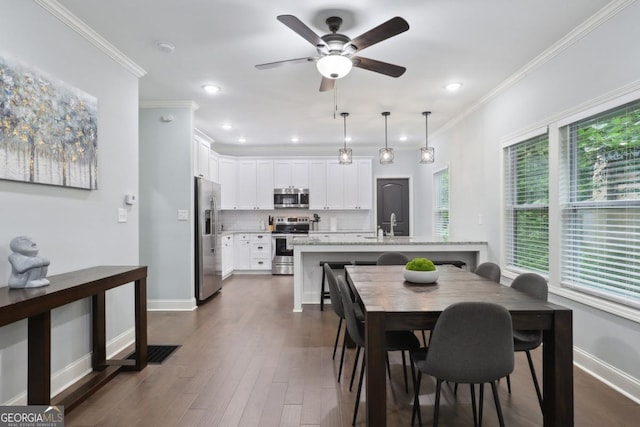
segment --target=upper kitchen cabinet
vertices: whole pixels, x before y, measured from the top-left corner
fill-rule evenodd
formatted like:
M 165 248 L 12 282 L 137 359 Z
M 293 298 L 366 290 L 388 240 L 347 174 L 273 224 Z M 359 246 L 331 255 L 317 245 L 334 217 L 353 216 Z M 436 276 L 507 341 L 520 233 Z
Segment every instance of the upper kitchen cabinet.
M 209 179 L 215 182 L 219 182 L 219 155 L 215 152 L 212 149 L 209 154 Z
M 310 209 L 321 209 L 325 210 L 338 209 L 372 209 L 372 168 L 370 159 L 354 159 L 352 165 L 342 165 L 336 160 L 309 160 L 309 187 Z
M 221 209 L 226 210 L 230 210 L 237 209 L 236 193 L 237 191 L 237 161 L 234 159 L 221 156 L 218 161 L 219 167 L 219 181 L 221 185 Z
M 352 164 L 348 165 L 344 165 L 344 209 L 358 209 L 367 210 L 372 209 L 372 189 L 373 185 L 372 172 L 372 165 L 370 159 L 364 159 L 356 160 L 354 159 Z
M 210 179 L 209 163 L 210 149 L 210 142 L 199 136 L 195 134 L 194 139 L 194 175 L 200 177 L 207 179 Z
M 236 203 L 237 209 L 248 210 L 268 210 L 273 209 L 274 169 L 274 164 L 273 160 L 238 160 L 237 165 L 237 177 L 236 188 L 237 198 Z
M 300 159 L 276 159 L 274 162 L 274 188 L 309 188 L 309 161 Z

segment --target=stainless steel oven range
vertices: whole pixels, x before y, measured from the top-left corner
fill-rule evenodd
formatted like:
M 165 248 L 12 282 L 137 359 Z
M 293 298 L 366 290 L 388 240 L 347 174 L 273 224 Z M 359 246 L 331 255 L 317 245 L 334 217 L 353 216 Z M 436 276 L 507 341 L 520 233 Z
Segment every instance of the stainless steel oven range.
M 293 275 L 293 247 L 289 244 L 292 237 L 308 235 L 309 231 L 310 223 L 309 217 L 291 217 L 282 216 L 274 218 L 274 230 L 272 234 L 272 274 L 277 275 Z

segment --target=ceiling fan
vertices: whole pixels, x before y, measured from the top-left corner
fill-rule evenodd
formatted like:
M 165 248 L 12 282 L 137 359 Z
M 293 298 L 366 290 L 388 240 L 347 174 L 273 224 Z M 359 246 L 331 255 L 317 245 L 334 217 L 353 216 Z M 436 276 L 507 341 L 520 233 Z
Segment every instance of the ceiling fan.
M 330 17 L 325 20 L 331 32 L 322 36 L 318 35 L 295 16 L 291 15 L 279 15 L 277 19 L 312 44 L 317 50 L 319 56 L 299 58 L 256 65 L 257 69 L 269 69 L 285 64 L 294 63 L 315 62 L 319 71 L 323 75 L 319 91 L 328 91 L 333 89 L 335 80 L 348 74 L 352 67 L 356 67 L 383 74 L 393 77 L 399 77 L 406 71 L 405 67 L 354 55 L 366 48 L 408 30 L 410 25 L 401 17 L 395 17 L 353 39 L 343 34 L 337 33 L 343 21 L 340 17 Z

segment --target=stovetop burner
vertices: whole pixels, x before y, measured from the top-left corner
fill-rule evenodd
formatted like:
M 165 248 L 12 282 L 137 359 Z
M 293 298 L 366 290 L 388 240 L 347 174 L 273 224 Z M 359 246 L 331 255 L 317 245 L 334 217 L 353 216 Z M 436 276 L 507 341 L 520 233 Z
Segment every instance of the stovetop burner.
M 272 231 L 272 234 L 301 234 L 305 235 L 308 234 L 310 227 L 310 221 L 309 217 L 288 217 L 283 216 L 279 217 L 274 217 L 274 231 Z

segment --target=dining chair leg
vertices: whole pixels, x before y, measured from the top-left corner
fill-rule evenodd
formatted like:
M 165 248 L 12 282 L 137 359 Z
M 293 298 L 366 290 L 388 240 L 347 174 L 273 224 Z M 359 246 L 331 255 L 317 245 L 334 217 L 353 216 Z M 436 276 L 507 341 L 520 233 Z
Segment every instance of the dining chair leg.
M 477 407 L 476 402 L 475 385 L 473 384 L 469 384 L 472 404 L 472 411 L 473 415 L 474 427 L 476 427 L 478 424 Z
M 457 395 L 458 383 L 455 383 L 454 386 L 454 395 Z
M 341 318 L 340 318 L 335 340 L 332 358 L 332 360 L 335 360 L 335 356 L 339 339 L 343 319 Z
M 352 421 L 352 426 L 355 426 L 358 410 L 363 380 L 365 370 L 366 358 L 367 357 L 363 356 L 363 360 L 360 375 L 358 387 L 355 404 L 353 420 Z
M 361 348 L 359 345 L 356 350 L 356 354 L 353 367 L 352 373 L 350 381 L 349 390 L 350 392 L 352 389 L 353 383 L 355 376 L 356 371 L 359 357 Z
M 438 379 L 437 378 L 436 387 L 436 394 L 434 406 L 434 414 L 433 427 L 437 427 L 438 423 L 439 413 L 440 395 L 441 391 L 442 380 Z
M 508 391 L 509 394 L 511 394 L 511 388 L 510 375 L 507 375 L 506 379 Z
M 530 352 L 531 351 L 525 351 L 526 354 L 531 373 L 535 388 L 537 396 L 541 410 L 543 410 L 543 401 L 535 370 Z
M 484 382 L 479 385 L 480 392 L 479 390 L 479 404 L 478 402 L 479 407 L 478 426 L 481 427 L 482 425 L 483 412 L 484 392 Z
M 404 382 L 405 388 L 405 392 L 408 393 L 408 385 L 407 374 L 406 365 L 405 350 L 401 351 L 403 368 Z
M 414 389 L 414 401 L 412 413 L 411 425 L 413 426 L 415 421 L 416 414 L 417 414 L 418 422 L 420 426 L 422 426 L 421 413 L 419 400 L 420 384 L 421 384 L 422 372 L 418 370 L 417 379 L 415 382 Z
M 338 381 L 336 382 L 340 383 L 341 378 L 341 374 L 343 367 L 345 351 L 347 336 L 347 332 L 345 327 L 345 332 L 343 335 L 343 339 L 341 355 L 340 362 L 338 377 Z
M 491 386 L 495 404 L 499 422 L 500 427 L 504 427 L 505 426 L 503 416 L 501 409 L 499 398 L 495 381 L 491 381 Z
M 386 358 L 387 370 L 389 379 L 391 379 L 391 371 L 389 357 L 388 352 L 386 352 Z
M 425 331 L 423 328 L 421 331 L 423 342 L 423 344 L 426 348 L 427 346 L 427 342 L 426 338 Z

